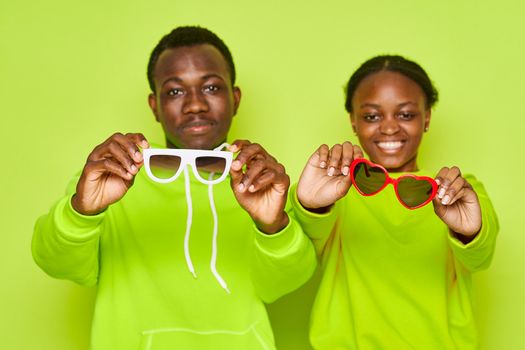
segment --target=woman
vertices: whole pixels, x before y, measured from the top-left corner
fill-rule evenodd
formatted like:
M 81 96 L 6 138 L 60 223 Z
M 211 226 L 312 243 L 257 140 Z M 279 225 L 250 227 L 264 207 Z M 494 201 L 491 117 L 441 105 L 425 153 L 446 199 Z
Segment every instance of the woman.
M 314 242 L 322 261 L 323 274 L 312 312 L 310 339 L 315 349 L 477 349 L 479 345 L 472 313 L 471 273 L 488 267 L 493 254 L 498 226 L 496 215 L 481 183 L 472 176 L 462 174 L 458 167 L 442 167 L 433 181 L 420 176 L 431 175 L 417 166 L 418 150 L 424 133 L 429 129 L 432 106 L 436 103 L 438 95 L 425 71 L 416 63 L 399 56 L 378 56 L 367 61 L 353 74 L 347 85 L 346 108 L 350 115 L 352 127 L 371 163 L 354 160 L 364 158 L 361 148 L 348 142 L 331 146 L 321 145 L 309 159 L 294 191 L 294 209 L 306 232 Z M 388 177 L 395 178 L 411 173 L 402 179 L 425 185 L 428 191 L 423 192 L 399 182 L 396 189 L 386 185 Z M 411 203 L 411 196 L 418 190 L 423 197 Z M 372 177 L 378 181 L 366 183 Z

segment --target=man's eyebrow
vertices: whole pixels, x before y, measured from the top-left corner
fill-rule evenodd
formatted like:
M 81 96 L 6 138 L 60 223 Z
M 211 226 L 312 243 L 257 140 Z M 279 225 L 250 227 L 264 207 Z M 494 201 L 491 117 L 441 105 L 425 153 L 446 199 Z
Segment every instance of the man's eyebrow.
M 212 78 L 217 78 L 224 81 L 225 79 L 221 75 L 214 73 L 209 74 L 205 75 L 200 79 L 205 80 Z
M 214 73 L 210 73 L 203 76 L 199 79 L 203 80 L 207 80 L 211 78 L 215 78 L 225 81 L 225 78 L 218 74 Z M 168 78 L 166 80 L 162 82 L 161 86 L 164 86 L 166 83 L 171 82 L 182 83 L 183 81 L 182 79 L 176 76 Z
M 162 82 L 161 86 L 163 86 L 167 83 L 172 81 L 175 82 L 180 83 L 182 82 L 182 78 L 181 80 L 180 78 L 175 76 L 176 77 L 171 77 L 167 79 Z
M 360 105 L 360 109 L 361 108 L 367 107 L 380 108 L 380 105 L 372 103 L 364 103 Z

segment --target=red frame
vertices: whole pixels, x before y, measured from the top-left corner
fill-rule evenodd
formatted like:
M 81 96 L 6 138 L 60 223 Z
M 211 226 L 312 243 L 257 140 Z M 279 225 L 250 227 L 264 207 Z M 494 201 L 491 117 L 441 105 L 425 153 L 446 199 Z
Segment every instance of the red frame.
M 413 210 L 421 207 L 429 203 L 435 196 L 438 190 L 438 186 L 434 179 L 426 176 L 418 176 L 411 174 L 406 174 L 394 179 L 389 174 L 387 170 L 383 166 L 374 163 L 366 159 L 362 158 L 357 158 L 351 163 L 350 170 L 350 175 L 352 183 L 356 189 L 361 195 L 366 196 L 370 196 L 374 195 L 378 193 L 385 188 L 388 184 L 392 184 L 394 187 L 396 196 L 401 204 L 408 209 Z M 398 192 L 398 184 L 400 180 L 407 177 L 412 178 L 418 180 L 423 180 L 427 181 L 431 184 L 432 188 L 432 192 L 427 200 L 421 204 L 417 206 L 411 207 L 406 205 L 401 199 Z M 366 194 L 362 192 L 356 184 L 353 174 L 356 166 L 362 163 L 364 163 L 372 167 L 379 168 L 386 174 L 385 181 L 384 185 L 376 191 L 372 193 Z

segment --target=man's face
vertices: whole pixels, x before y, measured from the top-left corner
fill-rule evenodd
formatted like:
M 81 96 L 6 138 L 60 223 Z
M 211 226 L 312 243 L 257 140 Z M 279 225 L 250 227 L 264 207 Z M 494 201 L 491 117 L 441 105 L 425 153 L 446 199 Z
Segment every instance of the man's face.
M 205 44 L 188 47 L 180 47 L 172 49 L 168 49 L 161 53 L 154 69 L 153 76 L 156 92 L 149 95 L 149 104 L 158 121 L 163 126 L 168 148 L 212 149 L 225 141 L 233 118 L 239 105 L 241 94 L 239 89 L 232 86 L 227 62 L 219 51 L 211 45 Z

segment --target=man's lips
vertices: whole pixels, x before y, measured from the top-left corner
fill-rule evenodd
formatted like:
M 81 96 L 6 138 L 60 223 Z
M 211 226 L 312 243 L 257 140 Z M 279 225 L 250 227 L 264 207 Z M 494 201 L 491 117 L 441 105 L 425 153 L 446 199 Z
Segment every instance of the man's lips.
M 204 133 L 208 131 L 215 126 L 216 123 L 212 121 L 204 120 L 197 120 L 199 121 L 188 122 L 181 126 L 181 129 L 185 132 L 194 133 L 192 134 Z

